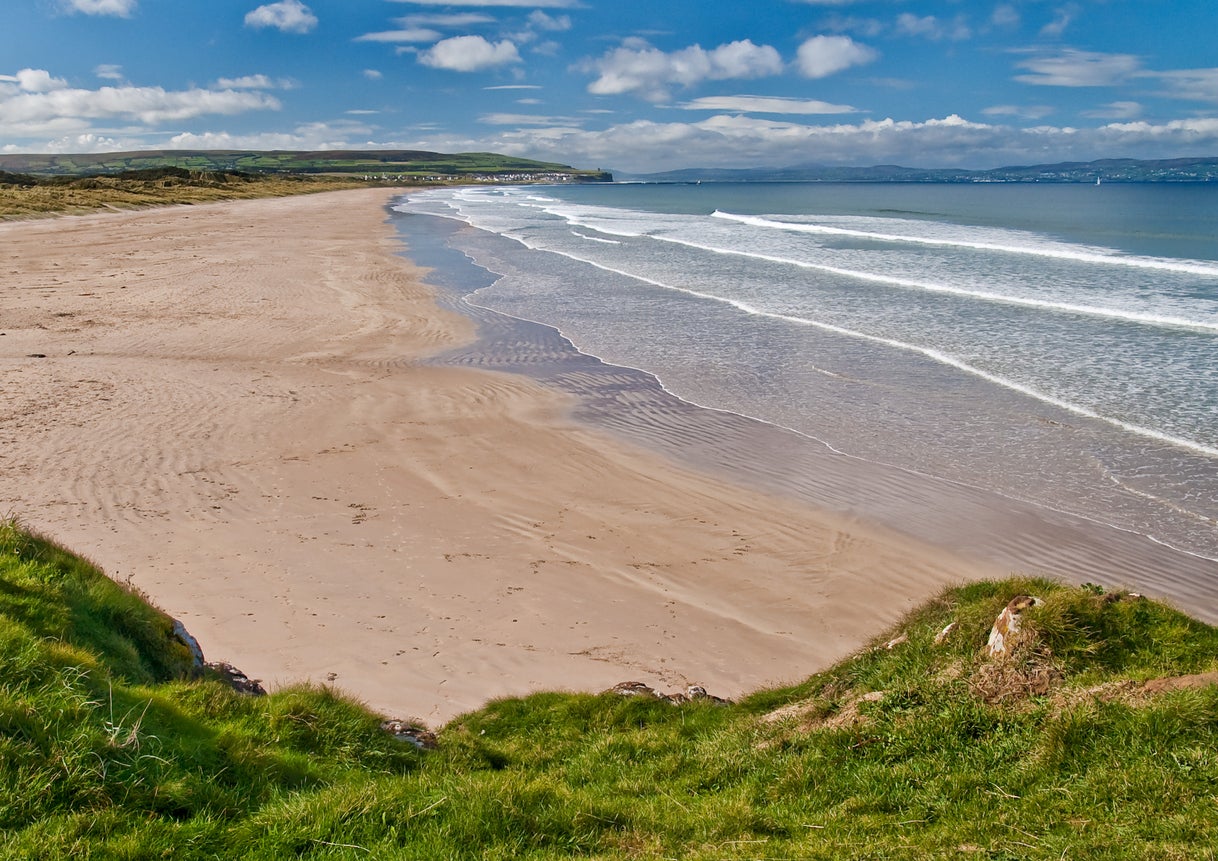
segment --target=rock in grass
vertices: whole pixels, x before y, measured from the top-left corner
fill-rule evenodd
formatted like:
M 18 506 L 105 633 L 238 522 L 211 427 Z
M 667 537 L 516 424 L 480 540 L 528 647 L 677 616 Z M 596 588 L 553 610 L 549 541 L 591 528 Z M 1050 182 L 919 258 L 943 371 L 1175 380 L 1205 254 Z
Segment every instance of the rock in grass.
M 204 667 L 217 675 L 227 685 L 239 693 L 257 696 L 265 696 L 267 692 L 258 680 L 249 678 L 246 674 L 232 665 L 224 662 L 207 662 Z
M 1028 608 L 1042 604 L 1042 600 L 1033 596 L 1022 595 L 1014 597 L 998 616 L 990 632 L 986 649 L 988 656 L 996 658 L 1007 657 L 1012 653 L 1020 638 L 1020 615 Z
M 391 735 L 396 739 L 413 745 L 421 750 L 433 750 L 437 748 L 438 742 L 435 734 L 417 722 L 393 718 L 382 721 L 380 726 L 383 731 Z
M 729 700 L 709 694 L 704 687 L 697 685 L 689 685 L 685 691 L 667 694 L 660 693 L 644 683 L 636 681 L 629 681 L 616 684 L 612 688 L 605 692 L 630 697 L 640 696 L 664 700 L 675 705 L 696 701 L 704 701 L 719 704 L 731 704 Z

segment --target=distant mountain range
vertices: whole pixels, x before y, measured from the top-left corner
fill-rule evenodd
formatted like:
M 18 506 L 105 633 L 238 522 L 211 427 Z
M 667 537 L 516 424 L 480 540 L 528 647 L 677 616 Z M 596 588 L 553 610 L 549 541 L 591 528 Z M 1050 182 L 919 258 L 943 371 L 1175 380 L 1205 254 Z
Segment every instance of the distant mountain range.
M 649 174 L 630 174 L 615 172 L 616 179 L 651 182 L 780 182 L 784 181 L 949 183 L 1093 183 L 1097 181 L 1125 183 L 1169 182 L 1218 182 L 1218 156 L 1160 160 L 1108 159 L 1094 161 L 1007 167 L 983 170 L 916 168 L 888 165 L 865 167 L 836 167 L 809 165 L 775 168 L 725 169 L 693 168 Z

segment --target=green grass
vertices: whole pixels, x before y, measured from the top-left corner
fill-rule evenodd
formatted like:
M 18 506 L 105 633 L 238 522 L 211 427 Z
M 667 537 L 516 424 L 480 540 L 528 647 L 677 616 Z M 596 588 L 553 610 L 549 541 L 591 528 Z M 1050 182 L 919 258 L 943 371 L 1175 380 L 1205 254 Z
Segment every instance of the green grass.
M 984 582 L 946 591 L 875 642 L 905 633 L 909 641 L 890 650 L 869 649 L 793 687 L 760 691 L 732 706 L 551 693 L 494 702 L 441 728 L 438 750 L 420 752 L 379 732 L 379 717 L 323 688 L 294 688 L 261 699 L 237 695 L 211 679 L 189 679 L 189 660 L 164 616 L 78 558 L 8 523 L 0 534 L 0 858 L 392 858 L 396 859 L 723 858 L 1209 858 L 1218 842 L 1218 687 L 1145 695 L 1139 688 L 1146 679 L 1218 669 L 1218 631 L 1152 601 L 1110 597 L 1037 579 Z M 990 623 L 1011 597 L 1029 592 L 1045 600 L 1023 616 L 1033 636 L 1000 672 L 981 654 Z M 958 628 L 938 646 L 934 636 L 952 620 Z
M 109 174 L 148 169 L 181 168 L 195 171 L 308 174 L 440 175 L 455 176 L 478 174 L 560 173 L 589 180 L 604 181 L 611 177 L 600 171 L 578 170 L 566 165 L 482 152 L 449 154 L 409 150 L 293 151 L 162 150 L 118 153 L 46 155 L 36 154 L 0 154 L 0 171 L 46 175 L 73 176 Z
M 368 186 L 361 179 L 330 176 L 267 176 L 190 170 L 176 167 L 139 170 L 113 176 L 72 177 L 66 176 L 42 177 L 0 173 L 0 220 L 33 218 L 57 214 L 77 214 L 106 209 L 136 209 L 155 206 L 205 203 L 226 200 L 281 196 Z

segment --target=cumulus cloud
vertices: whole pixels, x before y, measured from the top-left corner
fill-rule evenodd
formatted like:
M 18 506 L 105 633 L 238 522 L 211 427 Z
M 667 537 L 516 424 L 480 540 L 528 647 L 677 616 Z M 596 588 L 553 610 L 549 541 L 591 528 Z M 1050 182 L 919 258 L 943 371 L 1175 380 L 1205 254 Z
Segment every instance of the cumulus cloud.
M 797 65 L 801 73 L 806 77 L 814 79 L 826 77 L 851 67 L 873 62 L 880 55 L 874 49 L 856 42 L 848 36 L 829 36 L 817 35 L 802 43 L 797 52 Z
M 921 121 L 867 120 L 861 122 L 818 125 L 737 116 L 719 115 L 694 123 L 638 121 L 599 130 L 578 129 L 567 126 L 507 129 L 486 138 L 437 137 L 410 143 L 415 148 L 449 151 L 487 150 L 550 161 L 598 166 L 641 173 L 684 167 L 790 166 L 806 162 L 812 152 L 817 162 L 842 165 L 895 164 L 974 168 L 1112 157 L 1164 158 L 1218 147 L 1218 118 L 1175 121 L 1161 124 L 1117 123 L 1090 129 L 1065 126 L 1014 127 L 1004 123 L 978 123 L 953 115 Z
M 784 65 L 776 49 L 767 45 L 756 45 L 748 39 L 721 45 L 708 51 L 697 44 L 672 53 L 663 52 L 640 40 L 633 39 L 584 66 L 585 70 L 595 71 L 599 76 L 587 87 L 590 93 L 605 95 L 632 93 L 652 101 L 663 101 L 672 86 L 689 87 L 706 80 L 717 80 L 755 78 L 779 74 Z
M 371 133 L 372 128 L 356 121 L 341 121 L 337 123 L 311 123 L 298 125 L 292 132 L 274 132 L 247 134 L 234 134 L 223 131 L 211 131 L 198 133 L 186 132 L 170 137 L 166 148 L 177 149 L 237 149 L 272 150 L 276 149 L 317 150 L 347 149 L 361 146 L 380 147 L 377 143 L 360 138 Z
M 244 21 L 246 26 L 258 29 L 271 27 L 286 33 L 302 34 L 310 32 L 318 25 L 318 19 L 308 7 L 298 0 L 279 0 L 279 2 L 263 5 L 246 14 Z
M 795 115 L 825 115 L 857 112 L 856 108 L 845 105 L 837 105 L 821 101 L 780 97 L 769 97 L 746 95 L 716 96 L 699 98 L 683 103 L 678 107 L 689 110 L 730 111 L 745 113 L 765 113 Z
M 427 50 L 420 53 L 419 62 L 430 67 L 463 72 L 472 72 L 509 64 L 518 63 L 521 59 L 515 44 L 508 40 L 493 43 L 481 36 L 471 35 L 450 38 L 440 41 Z
M 89 133 L 91 123 L 97 120 L 131 122 L 150 127 L 169 121 L 179 121 L 211 114 L 229 115 L 256 110 L 277 110 L 280 106 L 278 101 L 263 93 L 238 91 L 234 89 L 193 89 L 181 91 L 167 91 L 160 87 L 108 86 L 93 90 L 73 88 L 44 70 L 23 69 L 14 76 L 0 76 L 0 124 L 11 137 L 25 137 Z
M 96 77 L 106 80 L 120 80 L 123 78 L 121 65 L 111 64 L 100 64 L 94 68 L 93 72 Z
M 1074 87 L 1089 87 L 1110 86 L 1121 83 L 1141 70 L 1141 60 L 1136 55 L 1099 53 L 1067 48 L 1058 54 L 1034 57 L 1016 63 L 1017 67 L 1027 70 L 1030 74 L 1017 75 L 1015 80 L 1034 85 Z
M 6 94 L 29 93 L 45 93 L 68 88 L 67 80 L 53 77 L 47 70 L 26 68 L 19 71 L 13 76 L 0 76 L 0 98 Z M 3 84 L 10 85 L 5 88 Z
M 137 7 L 137 0 L 65 0 L 61 5 L 64 10 L 70 13 L 79 13 L 96 16 L 130 17 Z

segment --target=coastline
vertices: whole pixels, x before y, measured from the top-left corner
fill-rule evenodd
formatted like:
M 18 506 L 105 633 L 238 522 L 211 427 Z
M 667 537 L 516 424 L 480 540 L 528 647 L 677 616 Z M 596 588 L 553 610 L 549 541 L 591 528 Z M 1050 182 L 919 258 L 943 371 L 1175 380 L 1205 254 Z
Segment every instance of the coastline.
M 578 394 L 555 391 L 519 374 L 432 360 L 475 339 L 472 321 L 438 307 L 421 271 L 404 257 L 384 205 L 400 191 L 360 191 L 0 225 L 10 263 L 0 275 L 4 312 L 0 346 L 0 509 L 86 555 L 184 622 L 212 659 L 228 660 L 271 687 L 303 681 L 335 684 L 386 714 L 440 723 L 491 698 L 548 689 L 597 691 L 631 678 L 666 689 L 696 682 L 725 697 L 804 677 L 854 650 L 945 585 L 1012 572 L 965 553 L 947 551 L 851 512 L 835 513 L 687 464 L 580 420 Z
M 1218 571 L 1213 560 L 1082 513 L 1053 508 L 1042 500 L 1021 499 L 978 485 L 932 475 L 838 451 L 824 441 L 760 419 L 691 402 L 674 393 L 649 372 L 614 364 L 580 351 L 562 332 L 546 324 L 518 318 L 480 305 L 478 295 L 462 298 L 493 279 L 460 252 L 441 250 L 451 232 L 468 229 L 446 219 L 423 215 L 405 215 L 402 224 L 413 254 L 438 267 L 427 278 L 439 286 L 445 304 L 478 321 L 479 340 L 447 352 L 439 361 L 460 366 L 492 367 L 531 377 L 576 399 L 573 415 L 578 421 L 684 465 L 754 489 L 893 530 L 1005 572 L 1045 576 L 1077 584 L 1093 582 L 1109 589 L 1132 589 L 1177 605 L 1201 620 L 1218 624 Z

